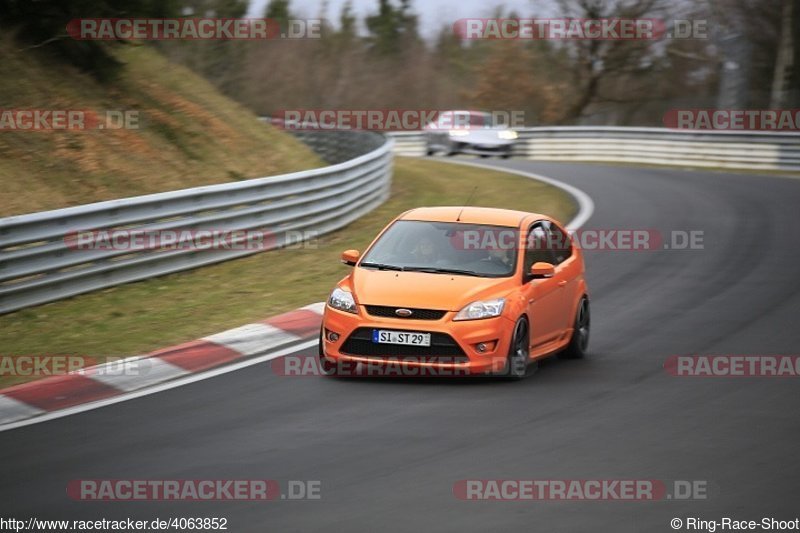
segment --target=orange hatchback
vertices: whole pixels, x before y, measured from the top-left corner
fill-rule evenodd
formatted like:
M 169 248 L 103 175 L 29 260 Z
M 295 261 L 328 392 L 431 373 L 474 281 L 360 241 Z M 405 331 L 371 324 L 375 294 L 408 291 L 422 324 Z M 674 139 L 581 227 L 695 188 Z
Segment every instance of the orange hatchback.
M 589 301 L 581 250 L 573 246 L 567 232 L 557 221 L 544 215 L 501 209 L 470 207 L 435 207 L 410 210 L 397 217 L 377 237 L 362 256 L 356 249 L 343 252 L 342 261 L 354 268 L 333 290 L 325 308 L 319 346 L 320 362 L 327 373 L 358 362 L 373 367 L 399 366 L 404 369 L 433 370 L 432 375 L 492 374 L 519 380 L 527 374 L 531 362 L 555 354 L 567 357 L 582 357 L 587 351 L 590 327 Z

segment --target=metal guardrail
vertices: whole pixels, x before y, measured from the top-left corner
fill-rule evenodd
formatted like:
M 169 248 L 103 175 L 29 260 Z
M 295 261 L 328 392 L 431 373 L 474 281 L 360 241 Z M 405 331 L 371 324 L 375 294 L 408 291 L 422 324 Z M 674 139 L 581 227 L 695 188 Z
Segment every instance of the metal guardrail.
M 393 141 L 379 134 L 364 132 L 321 132 L 307 135 L 305 140 L 327 160 L 337 163 L 327 167 L 294 173 L 115 200 L 0 219 L 0 314 L 107 287 L 220 262 L 297 243 L 299 232 L 312 231 L 318 235 L 341 228 L 384 202 L 390 195 L 393 158 Z M 213 249 L 141 250 L 137 251 L 100 249 L 76 250 L 69 240 L 75 231 L 125 230 L 230 231 L 262 231 L 270 236 L 262 249 Z
M 679 166 L 728 168 L 733 169 L 799 171 L 800 167 L 800 134 L 771 132 L 674 130 L 662 128 L 588 127 L 547 127 L 518 129 L 521 139 L 513 155 L 533 160 L 592 162 L 614 162 Z M 395 152 L 399 155 L 419 156 L 425 153 L 424 137 L 421 132 L 401 132 L 389 134 L 395 139 Z
M 258 118 L 263 122 L 268 123 L 291 134 L 308 145 L 329 164 L 334 164 L 343 162 L 363 154 L 365 150 L 377 149 L 383 142 L 384 137 L 373 132 L 358 130 L 327 130 L 313 129 L 302 124 L 292 123 L 290 127 L 285 127 L 283 120 L 266 116 Z

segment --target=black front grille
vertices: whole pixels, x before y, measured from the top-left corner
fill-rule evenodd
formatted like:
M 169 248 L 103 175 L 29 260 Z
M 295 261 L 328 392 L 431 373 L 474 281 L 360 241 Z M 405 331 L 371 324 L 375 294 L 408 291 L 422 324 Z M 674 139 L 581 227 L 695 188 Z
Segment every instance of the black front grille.
M 426 309 L 385 306 L 366 305 L 367 313 L 373 316 L 398 318 L 405 319 L 428 320 L 439 320 L 445 315 L 447 311 Z M 413 313 L 407 317 L 403 317 L 396 314 L 396 309 L 407 309 Z
M 372 328 L 357 328 L 342 345 L 341 352 L 346 354 L 365 357 L 380 358 L 400 357 L 417 358 L 430 358 L 438 362 L 466 362 L 468 359 L 459 345 L 447 334 L 435 332 L 431 332 L 431 347 L 373 343 L 372 338 Z

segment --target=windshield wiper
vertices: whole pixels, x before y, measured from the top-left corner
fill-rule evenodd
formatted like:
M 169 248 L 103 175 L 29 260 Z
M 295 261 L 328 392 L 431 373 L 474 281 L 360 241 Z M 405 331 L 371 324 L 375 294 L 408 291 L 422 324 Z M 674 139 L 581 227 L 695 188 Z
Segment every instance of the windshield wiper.
M 433 273 L 450 274 L 471 276 L 480 277 L 484 277 L 484 274 L 470 270 L 466 270 L 446 268 L 426 267 L 404 267 L 403 270 L 406 271 L 422 272 L 427 273 Z
M 387 270 L 402 271 L 405 269 L 399 266 L 387 264 L 370 262 L 363 262 L 358 266 L 370 268 L 375 268 L 379 270 Z
M 484 274 L 471 270 L 453 269 L 447 268 L 425 267 L 401 266 L 381 263 L 369 262 L 363 262 L 358 266 L 369 268 L 374 268 L 380 270 L 385 270 L 429 273 L 462 275 L 478 277 L 484 277 Z

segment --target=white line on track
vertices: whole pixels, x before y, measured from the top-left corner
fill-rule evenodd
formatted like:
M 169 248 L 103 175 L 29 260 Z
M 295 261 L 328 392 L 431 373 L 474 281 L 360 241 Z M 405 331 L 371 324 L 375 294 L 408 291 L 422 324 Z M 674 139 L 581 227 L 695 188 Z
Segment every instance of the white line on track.
M 577 230 L 589 220 L 593 213 L 595 208 L 594 203 L 589 195 L 576 187 L 552 178 L 530 172 L 498 166 L 494 166 L 480 163 L 447 159 L 438 160 L 429 158 L 418 158 L 423 160 L 469 166 L 490 170 L 498 172 L 503 172 L 541 181 L 548 184 L 563 190 L 572 196 L 578 204 L 578 212 L 572 220 L 566 224 L 568 230 Z

